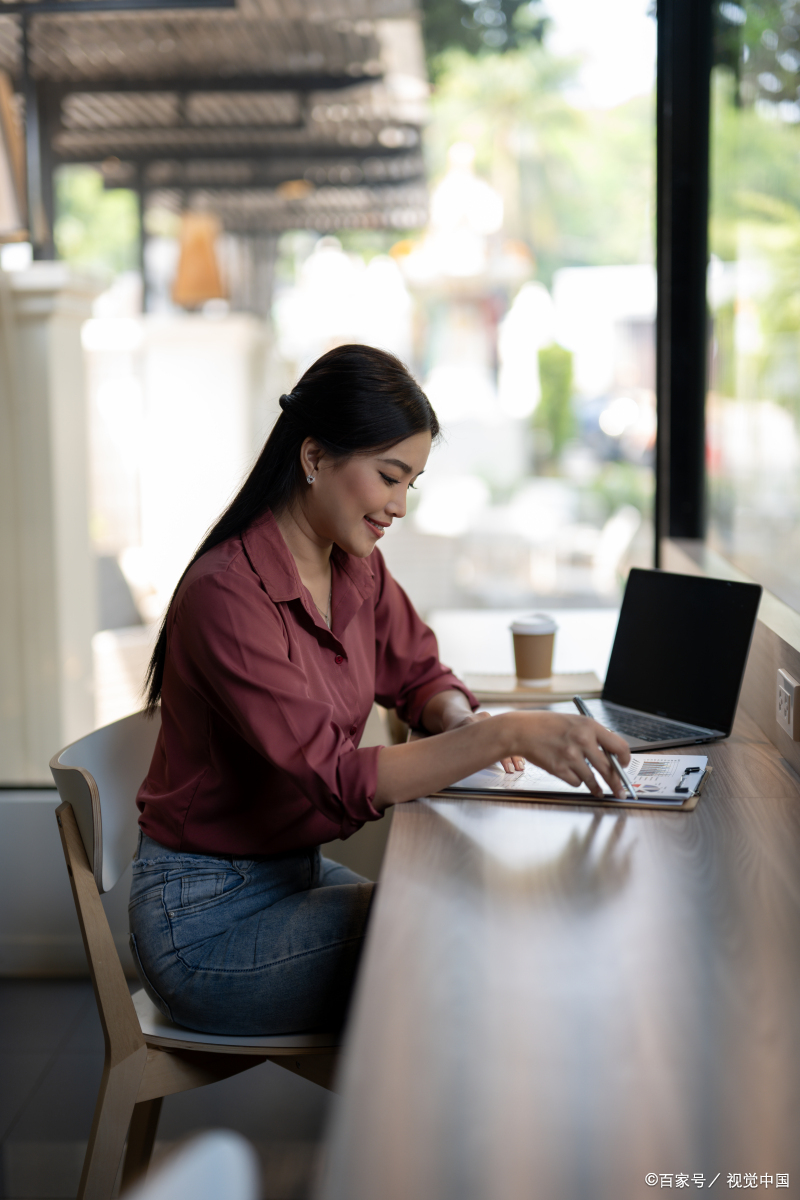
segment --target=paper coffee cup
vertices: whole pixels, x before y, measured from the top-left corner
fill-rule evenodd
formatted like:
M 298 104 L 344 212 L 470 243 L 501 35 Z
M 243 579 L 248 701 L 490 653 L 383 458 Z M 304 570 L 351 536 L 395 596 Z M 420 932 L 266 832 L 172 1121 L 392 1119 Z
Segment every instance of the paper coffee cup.
M 513 622 L 510 627 L 513 639 L 517 679 L 521 686 L 530 687 L 546 685 L 551 681 L 554 640 L 558 626 L 551 616 L 544 614 L 533 614 Z

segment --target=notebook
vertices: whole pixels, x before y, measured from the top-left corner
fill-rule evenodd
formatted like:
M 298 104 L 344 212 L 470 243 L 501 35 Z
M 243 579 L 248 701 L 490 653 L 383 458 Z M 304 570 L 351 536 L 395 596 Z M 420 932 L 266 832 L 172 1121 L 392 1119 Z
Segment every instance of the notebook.
M 636 795 L 617 801 L 603 779 L 594 772 L 603 789 L 602 802 L 618 806 L 658 806 L 689 809 L 694 807 L 702 785 L 709 771 L 706 756 L 678 755 L 643 755 L 633 754 L 627 771 Z M 508 774 L 498 765 L 479 771 L 442 790 L 438 795 L 512 799 L 547 799 L 570 803 L 593 804 L 598 802 L 583 783 L 576 788 L 528 762 L 522 771 Z
M 634 568 L 630 571 L 601 698 L 585 697 L 586 707 L 600 723 L 624 737 L 632 750 L 649 750 L 706 742 L 730 736 L 762 591 L 759 585 Z

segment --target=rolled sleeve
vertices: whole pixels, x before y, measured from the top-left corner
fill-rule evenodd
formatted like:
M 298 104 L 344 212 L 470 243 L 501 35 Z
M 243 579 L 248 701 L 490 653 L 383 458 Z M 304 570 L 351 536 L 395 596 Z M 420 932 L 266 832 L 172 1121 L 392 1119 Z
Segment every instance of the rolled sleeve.
M 197 693 L 245 742 L 284 776 L 284 786 L 295 786 L 315 808 L 340 826 L 344 837 L 353 832 L 365 822 L 382 816 L 374 807 L 380 747 L 358 749 L 346 730 L 335 722 L 332 705 L 312 687 L 302 667 L 292 660 L 286 629 L 276 606 L 255 583 L 246 587 L 222 574 L 203 575 L 185 591 L 171 631 L 170 657 L 184 684 Z
M 468 688 L 439 660 L 438 647 L 434 633 L 421 619 L 404 591 L 387 570 L 381 556 L 376 550 L 376 601 L 375 610 L 376 632 L 376 699 L 386 707 L 395 707 L 400 718 L 413 728 L 419 726 L 423 709 L 432 697 L 446 690 L 458 690 L 464 694 L 474 712 L 479 703 Z

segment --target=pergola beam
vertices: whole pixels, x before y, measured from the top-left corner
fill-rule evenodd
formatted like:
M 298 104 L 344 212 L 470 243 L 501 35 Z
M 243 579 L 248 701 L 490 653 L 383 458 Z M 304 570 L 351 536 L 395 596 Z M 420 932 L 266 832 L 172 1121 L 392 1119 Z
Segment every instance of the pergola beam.
M 424 180 L 418 125 L 360 106 L 351 116 L 346 108 L 319 124 L 310 117 L 312 93 L 332 94 L 382 81 L 380 38 L 364 35 L 356 45 L 342 43 L 337 25 L 320 43 L 326 53 L 299 57 L 294 71 L 289 56 L 249 55 L 247 21 L 213 20 L 213 10 L 237 8 L 234 0 L 0 0 L 0 15 L 17 14 L 22 31 L 17 83 L 26 101 L 30 225 L 35 258 L 54 254 L 52 178 L 54 166 L 81 163 L 105 165 L 104 179 L 106 187 L 130 187 L 137 193 L 141 216 L 147 194 L 173 190 L 194 194 L 228 194 L 234 203 L 248 191 L 272 191 L 299 177 L 318 188 L 371 189 L 380 208 L 392 189 Z M 238 28 L 240 41 L 202 47 L 200 58 L 175 54 L 172 61 L 131 55 L 146 78 L 126 73 L 126 39 L 113 15 L 130 14 L 130 30 L 153 26 L 153 18 L 178 10 L 207 11 L 201 27 Z M 99 28 L 104 22 L 90 22 L 89 14 L 104 15 L 114 28 L 122 59 L 65 56 L 53 45 L 55 18 L 79 14 L 63 26 Z M 342 215 L 346 225 L 370 220 L 367 214 Z M 401 165 L 385 170 L 376 160 L 409 159 Z M 190 123 L 187 116 L 216 118 L 217 124 Z M 39 53 L 28 54 L 31 38 L 40 38 Z M 250 215 L 234 213 L 238 225 L 250 224 Z M 262 218 L 273 224 L 277 216 L 267 207 Z M 277 93 L 285 93 L 290 106 L 277 102 Z M 334 214 L 317 218 L 327 227 Z M 249 164 L 238 171 L 225 163 Z M 279 118 L 274 123 L 262 122 L 261 116 Z M 221 75 L 211 65 L 219 56 Z M 165 100 L 146 99 L 162 92 Z M 260 104 L 250 99 L 261 92 Z
M 142 183 L 142 191 L 144 195 L 161 191 L 206 192 L 225 192 L 268 191 L 279 188 L 282 182 L 294 182 L 292 176 L 287 179 L 276 183 L 209 180 L 201 180 L 188 182 Z M 362 179 L 313 185 L 315 190 L 325 187 L 334 187 L 338 190 L 360 188 L 378 192 L 387 189 L 398 188 L 424 180 L 424 172 L 420 171 L 416 174 L 405 176 L 401 179 L 387 179 L 376 181 Z M 106 191 L 118 188 L 136 189 L 138 185 L 134 182 L 129 184 L 119 183 L 105 183 Z
M 168 134 L 174 134 L 176 138 L 188 133 L 204 133 L 225 143 L 230 137 L 249 132 L 262 134 L 265 130 L 279 132 L 291 131 L 296 132 L 307 127 L 305 121 L 301 119 L 296 121 L 276 122 L 262 125 L 222 124 L 154 124 L 150 126 L 135 126 L 93 127 L 89 126 L 67 127 L 61 123 L 58 127 L 58 134 L 83 135 L 87 140 L 93 135 L 110 140 L 132 138 L 140 139 L 144 142 L 154 135 L 158 138 Z M 161 158 L 172 157 L 172 149 L 162 149 L 157 145 L 147 147 L 146 154 L 158 154 Z M 135 152 L 124 149 L 124 158 L 130 158 Z M 262 145 L 253 138 L 254 148 Z M 227 149 L 226 154 L 233 153 Z
M 422 181 L 425 177 L 424 161 L 419 151 L 384 151 L 380 156 L 368 153 L 353 154 L 286 156 L 217 155 L 210 158 L 200 155 L 195 159 L 180 162 L 160 154 L 138 164 L 125 159 L 99 162 L 106 190 L 127 189 L 154 191 L 165 189 L 227 189 L 244 190 L 275 189 L 286 183 L 302 179 L 316 188 L 331 186 L 340 187 L 398 185 Z
M 277 180 L 225 181 L 210 178 L 187 181 L 175 179 L 163 182 L 143 182 L 141 186 L 144 194 L 165 190 L 200 191 L 255 191 L 276 189 L 298 178 L 287 173 L 286 178 Z M 310 181 L 316 190 L 323 187 L 334 187 L 344 189 L 360 187 L 372 190 L 401 186 L 423 181 L 425 177 L 423 169 L 400 178 L 375 180 L 362 178 L 358 179 L 344 179 L 321 183 Z M 138 186 L 135 181 L 130 183 L 120 182 L 104 182 L 107 191 L 119 188 L 135 190 Z
M 239 161 L 252 157 L 268 155 L 273 158 L 298 159 L 307 158 L 336 160 L 358 151 L 361 157 L 378 158 L 396 157 L 416 151 L 418 146 L 408 146 L 387 148 L 379 143 L 373 146 L 361 147 L 321 144 L 310 144 L 306 146 L 271 144 L 229 147 L 150 147 L 137 151 L 127 149 L 115 155 L 125 162 L 143 165 L 154 161 L 232 160 Z M 74 152 L 66 152 L 56 146 L 53 153 L 54 163 L 58 165 L 75 163 L 98 164 L 114 153 L 96 149 L 92 151 L 77 146 Z
M 377 82 L 382 78 L 381 74 L 357 73 L 287 72 L 223 77 L 217 76 L 177 76 L 173 74 L 160 78 L 130 78 L 112 77 L 78 80 L 48 80 L 42 85 L 62 96 L 72 93 L 136 93 L 163 92 L 185 94 L 197 92 L 208 93 L 237 91 L 294 92 L 333 91 L 351 87 L 364 82 Z M 0 6 L 0 15 L 5 11 Z
M 22 15 L 26 17 L 34 17 L 40 15 L 59 15 L 79 13 L 92 13 L 138 11 L 152 11 L 167 12 L 178 9 L 231 9 L 236 7 L 236 0 L 28 0 L 17 0 L 17 2 L 3 3 L 0 9 L 1 15 Z

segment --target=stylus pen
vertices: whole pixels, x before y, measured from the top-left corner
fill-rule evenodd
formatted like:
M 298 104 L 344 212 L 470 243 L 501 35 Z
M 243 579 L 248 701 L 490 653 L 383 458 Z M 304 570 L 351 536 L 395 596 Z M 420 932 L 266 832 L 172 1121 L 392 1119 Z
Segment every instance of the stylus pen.
M 614 767 L 628 791 L 631 798 L 636 800 L 636 794 L 629 778 L 625 771 L 614 754 L 607 750 L 605 751 Z M 573 697 L 573 702 L 581 714 L 593 719 L 592 714 L 587 707 L 581 697 L 577 695 Z

